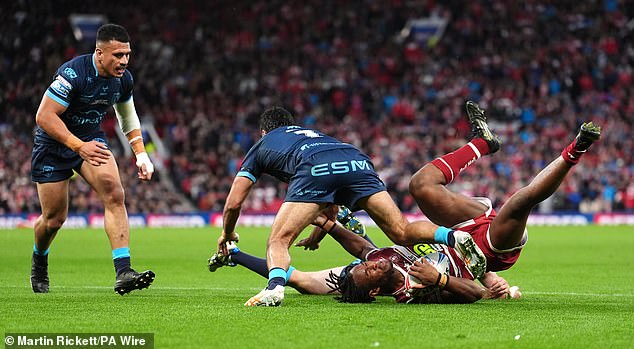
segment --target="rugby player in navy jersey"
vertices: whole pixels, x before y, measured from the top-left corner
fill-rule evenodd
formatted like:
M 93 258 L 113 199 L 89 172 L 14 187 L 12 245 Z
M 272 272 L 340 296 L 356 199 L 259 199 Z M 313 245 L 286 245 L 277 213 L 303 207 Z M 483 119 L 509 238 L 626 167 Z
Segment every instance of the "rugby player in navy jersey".
M 279 306 L 284 299 L 284 287 L 291 259 L 288 249 L 305 227 L 314 222 L 323 210 L 332 204 L 345 205 L 353 210 L 364 209 L 393 242 L 402 245 L 430 242 L 441 243 L 455 248 L 461 255 L 474 275 L 480 276 L 485 268 L 484 256 L 468 233 L 453 230 L 423 221 L 409 223 L 387 192 L 384 184 L 375 172 L 370 158 L 355 147 L 314 130 L 297 126 L 291 113 L 278 106 L 265 111 L 260 117 L 260 126 L 262 137 L 248 152 L 228 194 L 223 211 L 223 229 L 218 241 L 218 250 L 227 253 L 226 242 L 239 240 L 234 230 L 244 201 L 259 177 L 265 173 L 289 184 L 285 199 L 274 221 L 267 245 L 268 286 L 246 302 L 245 306 Z M 325 228 L 327 232 L 333 224 Z
M 35 240 L 32 258 L 31 284 L 34 292 L 45 293 L 49 292 L 48 259 L 50 245 L 67 218 L 69 205 L 69 180 L 76 171 L 97 193 L 105 208 L 104 219 L 105 230 L 110 241 L 116 274 L 115 291 L 122 295 L 134 290 L 148 287 L 154 279 L 154 273 L 149 270 L 139 273 L 130 267 L 129 224 L 124 199 L 124 192 L 115 159 L 107 144 L 105 134 L 100 129 L 100 125 L 109 108 L 113 106 L 120 126 L 135 154 L 139 180 L 151 180 L 154 171 L 154 167 L 145 150 L 140 123 L 132 98 L 133 80 L 131 73 L 127 70 L 131 52 L 129 35 L 123 26 L 107 24 L 98 28 L 94 53 L 77 57 L 61 65 L 55 73 L 37 111 L 31 174 L 32 180 L 36 183 L 42 211 L 34 226 Z

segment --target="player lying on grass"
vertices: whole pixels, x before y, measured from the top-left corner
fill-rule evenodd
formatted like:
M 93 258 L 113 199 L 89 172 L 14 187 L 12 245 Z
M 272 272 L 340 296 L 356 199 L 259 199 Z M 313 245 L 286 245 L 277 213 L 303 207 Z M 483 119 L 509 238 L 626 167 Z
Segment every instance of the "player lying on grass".
M 408 303 L 471 303 L 483 298 L 501 298 L 509 295 L 509 284 L 495 273 L 487 273 L 480 279 L 484 286 L 473 281 L 473 276 L 454 249 L 441 244 L 435 245 L 419 244 L 411 246 L 395 246 L 379 248 L 368 240 L 364 230 L 358 221 L 346 224 L 362 234 L 356 234 L 340 225 L 334 223 L 323 216 L 318 223 L 326 225 L 331 235 L 352 255 L 363 260 L 358 260 L 348 265 L 312 272 L 304 272 L 291 267 L 287 273 L 288 285 L 305 294 L 323 295 L 328 294 L 341 294 L 338 298 L 346 300 L 353 297 L 357 301 L 371 302 L 378 296 L 393 296 L 397 302 Z M 240 250 L 234 243 L 227 247 L 228 255 L 218 252 L 211 257 L 208 262 L 209 270 L 213 272 L 225 265 L 232 266 L 241 265 L 266 278 L 268 270 L 266 260 L 248 254 Z M 341 280 L 349 280 L 349 275 L 353 275 L 360 287 L 349 288 L 339 287 Z M 411 282 L 410 275 L 418 279 L 417 286 Z M 364 291 L 366 285 L 373 285 L 369 292 Z M 304 246 L 300 241 L 297 246 Z M 345 290 L 343 294 L 338 291 Z
M 483 298 L 500 298 L 509 296 L 510 292 L 508 282 L 493 272 L 486 273 L 481 280 L 488 288 L 476 283 L 472 279 L 462 278 L 447 274 L 453 272 L 446 255 L 438 253 L 422 259 L 415 253 L 419 246 L 404 247 L 396 245 L 391 247 L 378 248 L 357 235 L 346 233 L 350 238 L 350 245 L 367 245 L 359 251 L 365 251 L 369 260 L 365 262 L 358 260 L 348 265 L 311 272 L 300 271 L 291 266 L 287 274 L 287 284 L 303 294 L 322 295 L 337 294 L 343 297 L 336 286 L 340 279 L 345 279 L 349 273 L 367 273 L 363 277 L 368 278 L 369 282 L 377 283 L 376 287 L 364 294 L 365 302 L 371 302 L 378 296 L 392 296 L 398 303 L 471 303 Z M 241 265 L 257 273 L 263 277 L 267 277 L 268 271 L 265 260 L 243 252 L 234 243 L 227 246 L 230 255 L 224 255 L 220 252 L 215 253 L 209 260 L 209 270 L 213 272 L 223 266 L 232 266 Z M 413 284 L 409 279 L 410 274 L 420 280 L 418 285 Z M 439 259 L 443 260 L 436 268 L 445 268 L 441 274 L 433 265 Z M 458 270 L 466 268 L 460 259 Z M 517 298 L 520 293 L 515 293 Z
M 472 198 L 447 190 L 446 185 L 452 182 L 458 174 L 482 156 L 499 150 L 500 142 L 487 126 L 483 110 L 475 103 L 467 102 L 467 113 L 475 136 L 469 143 L 455 151 L 432 161 L 417 172 L 410 181 L 410 192 L 425 215 L 434 223 L 468 232 L 486 256 L 487 264 L 487 271 L 503 271 L 514 265 L 527 241 L 526 223 L 532 208 L 553 194 L 573 166 L 577 163 L 593 142 L 599 139 L 601 128 L 591 123 L 584 123 L 576 137 L 562 152 L 560 156 L 539 172 L 530 184 L 514 193 L 502 207 L 498 215 L 493 209 L 491 202 L 488 198 Z M 370 291 L 372 286 L 358 283 L 354 273 L 348 273 L 345 277 L 339 278 L 337 287 L 344 295 L 350 293 L 350 288 L 360 295 Z M 343 296 L 344 301 L 364 301 L 365 297 Z M 321 235 L 316 238 L 312 234 L 308 242 L 302 242 L 309 246 L 314 245 Z

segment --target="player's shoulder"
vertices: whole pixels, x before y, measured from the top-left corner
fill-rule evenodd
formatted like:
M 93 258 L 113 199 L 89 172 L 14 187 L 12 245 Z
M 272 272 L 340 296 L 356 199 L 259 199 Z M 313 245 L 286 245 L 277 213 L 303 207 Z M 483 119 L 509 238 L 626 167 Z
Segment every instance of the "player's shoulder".
M 57 73 L 62 76 L 66 79 L 70 81 L 78 79 L 90 73 L 91 68 L 95 69 L 92 63 L 92 54 L 88 54 L 84 55 L 78 56 L 64 63 L 58 68 Z M 94 70 L 92 73 L 94 74 Z
M 92 60 L 92 55 L 90 54 L 78 56 L 62 64 L 57 70 L 54 78 L 57 80 L 62 80 L 75 87 L 80 87 L 84 85 L 87 78 L 96 74 L 96 69 Z

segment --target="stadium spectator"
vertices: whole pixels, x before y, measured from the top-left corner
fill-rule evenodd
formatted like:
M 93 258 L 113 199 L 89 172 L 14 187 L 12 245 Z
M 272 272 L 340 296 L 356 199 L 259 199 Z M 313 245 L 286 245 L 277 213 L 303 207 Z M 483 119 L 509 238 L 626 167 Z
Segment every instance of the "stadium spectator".
M 34 225 L 35 237 L 32 259 L 31 282 L 33 291 L 37 293 L 47 293 L 49 289 L 48 266 L 48 254 L 50 245 L 67 218 L 70 179 L 76 171 L 97 194 L 105 207 L 104 226 L 110 242 L 116 275 L 115 291 L 122 295 L 134 290 L 148 287 L 154 279 L 153 271 L 139 273 L 130 268 L 129 233 L 128 218 L 124 201 L 124 193 L 117 165 L 99 126 L 107 109 L 114 105 L 121 128 L 135 153 L 139 180 L 151 180 L 155 168 L 146 153 L 139 120 L 135 108 L 132 95 L 133 78 L 126 70 L 131 52 L 129 35 L 123 26 L 107 24 L 100 27 L 97 32 L 95 53 L 79 56 L 61 65 L 56 71 L 52 82 L 44 94 L 36 115 L 37 126 L 35 136 L 31 166 L 31 178 L 36 184 L 42 210 Z

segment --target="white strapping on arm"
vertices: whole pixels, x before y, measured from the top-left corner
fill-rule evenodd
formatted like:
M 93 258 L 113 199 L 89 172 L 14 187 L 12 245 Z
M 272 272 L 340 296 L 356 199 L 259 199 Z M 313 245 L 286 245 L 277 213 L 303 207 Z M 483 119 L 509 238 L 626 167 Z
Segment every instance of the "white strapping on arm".
M 127 135 L 132 130 L 141 128 L 140 121 L 138 116 L 134 104 L 132 96 L 128 101 L 122 103 L 118 103 L 114 105 L 116 116 L 119 122 L 119 125 L 123 133 Z

